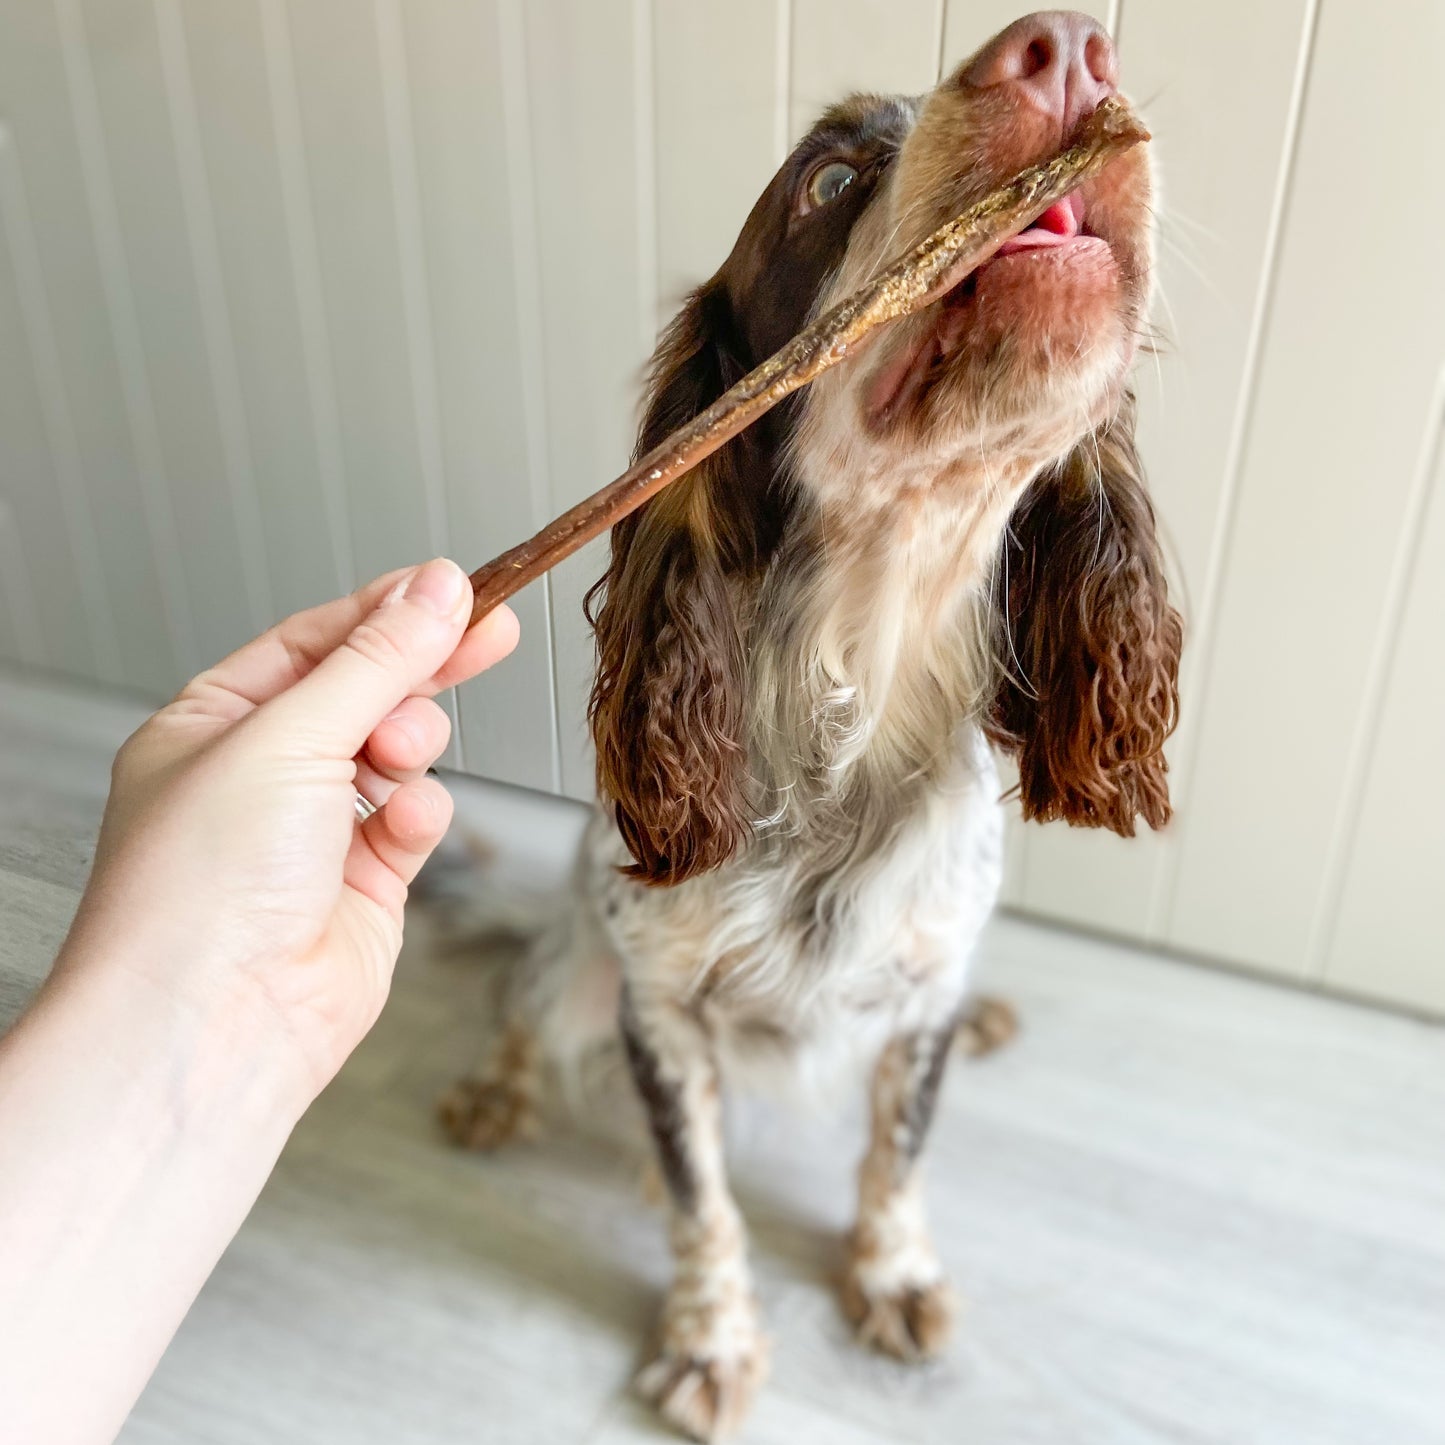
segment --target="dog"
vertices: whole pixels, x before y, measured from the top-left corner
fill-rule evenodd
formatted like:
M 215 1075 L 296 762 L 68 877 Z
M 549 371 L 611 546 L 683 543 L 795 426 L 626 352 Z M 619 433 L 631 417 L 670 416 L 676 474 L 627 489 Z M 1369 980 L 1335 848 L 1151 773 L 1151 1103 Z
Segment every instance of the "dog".
M 443 1118 L 458 1141 L 485 1148 L 532 1129 L 543 1062 L 605 1036 L 620 1040 L 667 1189 L 675 1273 L 640 1389 L 677 1428 L 705 1440 L 735 1428 L 767 1370 L 767 1352 L 723 1157 L 721 1084 L 772 1066 L 871 1070 L 871 1124 L 843 1300 L 864 1341 L 909 1360 L 937 1353 L 950 1328 L 951 1298 L 926 1223 L 919 1159 L 966 991 L 969 955 L 1000 888 L 1003 820 L 994 749 L 1016 758 L 1023 815 L 1130 834 L 1170 818 L 1164 746 L 1177 718 L 1181 619 L 1172 605 L 1136 445 L 1129 373 L 1145 334 L 1152 261 L 1150 161 L 1137 147 L 1048 211 L 939 302 L 872 337 L 861 355 L 824 375 L 614 528 L 609 568 L 587 599 L 599 654 L 589 710 L 601 804 L 583 840 L 571 904 L 516 974 L 491 1060 L 443 1101 Z M 667 328 L 651 365 L 639 457 L 820 314 L 996 185 L 1060 148 L 1081 117 L 1117 88 L 1116 57 L 1106 32 L 1084 15 L 1051 11 L 1012 24 L 922 98 L 855 95 L 825 112 L 761 194 L 727 259 Z

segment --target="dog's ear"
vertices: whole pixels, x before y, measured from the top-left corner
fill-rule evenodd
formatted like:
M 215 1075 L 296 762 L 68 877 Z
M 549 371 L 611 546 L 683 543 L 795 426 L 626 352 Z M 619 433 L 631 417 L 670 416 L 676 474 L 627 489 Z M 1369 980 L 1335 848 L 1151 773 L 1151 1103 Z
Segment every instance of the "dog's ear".
M 1017 757 L 1024 818 L 1106 828 L 1132 837 L 1137 816 L 1159 829 L 1171 816 L 1163 747 L 1177 720 L 1182 620 L 1170 602 L 1154 516 L 1134 443 L 1134 403 L 1128 396 L 1115 419 L 1030 484 L 1014 510 L 999 558 L 995 581 L 995 614 L 1001 634 L 995 641 L 1000 679 L 985 726 L 993 742 Z
M 610 568 L 588 594 L 586 610 L 597 640 L 598 664 L 589 707 L 600 795 L 610 804 L 634 863 L 623 871 L 647 884 L 669 886 L 717 867 L 732 857 L 749 832 L 745 798 L 743 641 L 736 594 L 759 562 L 770 468 L 756 438 L 738 437 L 613 528 Z M 696 291 L 665 334 L 650 367 L 648 397 L 635 455 L 640 457 L 721 395 L 746 369 L 736 357 L 728 305 L 720 287 L 712 283 Z

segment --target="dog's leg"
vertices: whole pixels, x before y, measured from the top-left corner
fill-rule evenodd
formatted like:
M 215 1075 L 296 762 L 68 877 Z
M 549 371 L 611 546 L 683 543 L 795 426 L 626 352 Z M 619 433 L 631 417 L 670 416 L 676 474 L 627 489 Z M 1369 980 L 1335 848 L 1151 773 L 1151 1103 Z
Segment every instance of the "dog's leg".
M 514 1140 L 534 1138 L 538 1131 L 538 1100 L 540 1088 L 540 1053 L 534 1033 L 526 1023 L 518 1019 L 508 1023 L 477 1073 L 460 1079 L 437 1100 L 438 1116 L 445 1133 L 460 1147 L 486 1151 Z
M 844 1304 L 861 1340 L 901 1359 L 921 1359 L 937 1353 L 945 1342 L 952 1322 L 952 1298 L 927 1229 L 919 1156 L 932 1115 L 954 1034 L 952 1025 L 932 1031 L 898 1036 L 886 1046 L 876 1066 L 871 1095 L 871 1140 L 860 1171 L 858 1218 L 851 1240 L 844 1289 Z
M 480 1068 L 451 1087 L 438 1101 L 438 1115 L 447 1134 L 461 1147 L 490 1150 L 513 1140 L 533 1138 L 540 1130 L 547 1082 L 576 1064 L 598 1045 L 615 1039 L 620 968 L 579 891 L 521 957 L 513 959 L 495 978 L 488 1014 L 497 1021 Z
M 669 1199 L 675 1274 L 664 1305 L 658 1353 L 638 1376 L 638 1388 L 672 1424 L 699 1440 L 714 1440 L 736 1428 L 767 1371 L 767 1345 L 760 1328 L 747 1258 L 742 1219 L 728 1189 L 724 1168 L 720 1088 L 712 1047 L 701 1021 L 671 1003 L 641 1008 L 624 989 L 619 1019 L 631 1072 L 648 1117 Z

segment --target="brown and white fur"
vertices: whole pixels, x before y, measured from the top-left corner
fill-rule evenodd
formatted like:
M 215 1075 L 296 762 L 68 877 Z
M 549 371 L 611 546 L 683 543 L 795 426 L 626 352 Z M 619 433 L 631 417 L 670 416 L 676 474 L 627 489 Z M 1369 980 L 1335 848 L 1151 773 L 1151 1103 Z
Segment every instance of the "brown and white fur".
M 641 1388 L 679 1428 L 707 1439 L 736 1425 L 767 1368 L 767 1352 L 722 1151 L 721 1083 L 781 1061 L 812 1072 L 872 1067 L 871 1142 L 864 1158 L 844 1298 L 863 1339 L 904 1358 L 935 1353 L 950 1327 L 950 1296 L 926 1223 L 918 1161 L 965 991 L 970 953 L 1000 886 L 1002 815 L 991 744 L 1017 757 L 1024 814 L 1132 834 L 1138 816 L 1157 828 L 1170 815 L 1161 749 L 1175 721 L 1180 620 L 1168 602 L 1152 513 L 1134 450 L 1128 376 L 1143 328 L 1151 265 L 1148 159 L 1129 152 L 1052 216 L 1067 238 L 1035 230 L 922 315 L 900 322 L 614 529 L 611 564 L 590 601 L 600 654 L 591 707 L 601 805 L 586 835 L 570 908 L 518 972 L 495 1057 L 443 1103 L 457 1138 L 484 1147 L 530 1127 L 543 1060 L 619 1032 L 668 1188 L 676 1272 Z M 659 345 L 637 451 L 644 452 L 824 309 L 997 183 L 1058 148 L 1075 121 L 1115 86 L 1113 49 L 1092 20 L 1055 13 L 1021 20 L 922 98 L 850 97 L 821 118 L 763 193 L 722 269 L 693 294 Z

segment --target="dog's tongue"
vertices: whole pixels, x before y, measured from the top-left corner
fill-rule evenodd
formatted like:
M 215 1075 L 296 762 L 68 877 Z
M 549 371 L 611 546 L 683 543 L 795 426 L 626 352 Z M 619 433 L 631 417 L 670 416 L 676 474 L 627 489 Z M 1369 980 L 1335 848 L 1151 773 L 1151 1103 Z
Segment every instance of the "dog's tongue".
M 1077 191 L 1050 206 L 1030 227 L 1002 244 L 995 255 L 1002 256 L 1025 250 L 1060 245 L 1076 237 L 1081 231 L 1083 206 L 1081 195 Z
M 1030 229 L 1038 229 L 1065 237 L 1077 234 L 1080 220 L 1079 212 L 1080 200 L 1077 191 L 1069 196 L 1051 205 L 1039 218 Z

